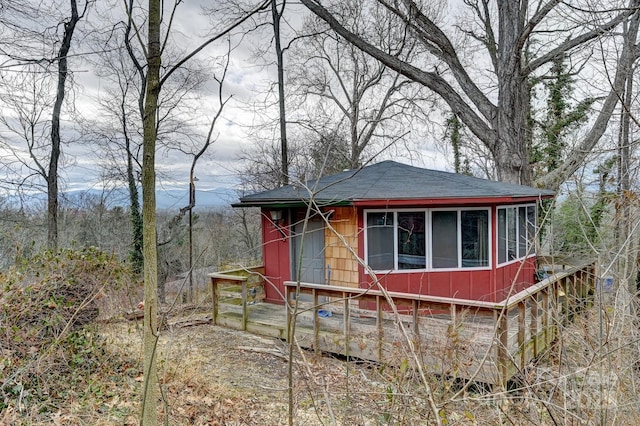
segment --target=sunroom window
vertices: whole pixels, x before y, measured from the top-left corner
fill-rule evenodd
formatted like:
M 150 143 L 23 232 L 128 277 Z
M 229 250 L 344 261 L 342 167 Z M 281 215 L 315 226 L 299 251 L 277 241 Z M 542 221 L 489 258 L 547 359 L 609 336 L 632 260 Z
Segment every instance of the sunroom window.
M 426 248 L 425 217 L 424 212 L 397 212 L 398 225 L 397 234 L 398 262 L 398 269 L 422 269 L 426 268 L 425 246 Z
M 433 239 L 432 237 L 433 268 L 466 268 L 485 267 L 489 266 L 489 235 L 488 210 L 455 210 L 453 211 L 432 211 L 432 217 Z
M 375 270 L 391 270 L 394 266 L 394 247 L 393 243 L 394 227 L 394 213 L 380 212 L 382 213 L 367 213 L 367 237 L 368 265 Z
M 536 214 L 535 205 L 526 205 L 524 206 L 517 206 L 501 207 L 497 209 L 498 220 L 497 239 L 498 237 L 497 252 L 498 264 L 506 263 L 511 261 L 525 258 L 535 253 L 534 248 L 535 248 Z
M 459 210 L 437 210 L 366 212 L 366 251 L 367 263 L 372 269 L 381 271 L 398 270 L 408 270 L 476 268 L 489 266 L 489 209 Z M 431 248 L 428 254 L 427 247 Z

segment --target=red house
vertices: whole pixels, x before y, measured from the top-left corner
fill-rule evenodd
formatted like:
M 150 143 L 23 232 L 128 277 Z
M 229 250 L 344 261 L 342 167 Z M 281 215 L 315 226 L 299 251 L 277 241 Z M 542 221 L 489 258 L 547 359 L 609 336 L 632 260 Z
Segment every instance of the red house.
M 535 284 L 537 202 L 555 196 L 551 191 L 410 166 L 392 161 L 386 161 L 355 170 L 351 170 L 309 182 L 304 186 L 295 184 L 243 197 L 235 207 L 260 207 L 262 214 L 263 264 L 265 277 L 275 286 L 266 286 L 266 301 L 281 304 L 285 281 L 300 281 L 310 283 L 366 288 L 372 286 L 374 279 L 362 264 L 367 265 L 386 289 L 396 292 L 495 302 Z

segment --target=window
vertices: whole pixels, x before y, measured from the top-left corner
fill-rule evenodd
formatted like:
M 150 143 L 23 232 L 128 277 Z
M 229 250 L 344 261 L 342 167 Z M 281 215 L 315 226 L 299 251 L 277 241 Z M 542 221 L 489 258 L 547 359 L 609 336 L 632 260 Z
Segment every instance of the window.
M 457 211 L 434 211 L 432 214 L 432 250 L 433 254 L 432 261 L 433 268 L 454 268 L 458 267 L 458 249 L 457 226 Z
M 394 270 L 409 270 L 473 268 L 484 268 L 489 266 L 489 209 L 470 209 L 468 210 L 437 210 L 365 212 L 366 230 L 365 234 L 367 263 L 372 269 L 385 271 Z
M 522 259 L 530 255 L 535 254 L 534 246 L 536 226 L 535 222 L 536 214 L 535 205 L 527 205 L 523 206 L 505 207 L 498 208 L 498 235 L 497 254 L 498 264 L 506 263 L 515 260 Z
M 425 216 L 424 212 L 397 212 L 398 224 L 397 240 L 398 254 L 398 269 L 422 269 L 426 268 L 426 260 L 425 253 L 426 247 L 425 220 Z
M 489 266 L 489 256 L 488 211 L 482 210 L 477 210 L 473 211 L 461 211 L 461 230 L 462 252 L 462 267 L 485 267 Z
M 388 270 L 393 269 L 394 263 L 394 254 L 393 245 L 388 242 L 393 241 L 394 227 L 394 217 L 393 213 L 369 213 L 367 216 L 367 241 L 368 265 L 375 270 Z

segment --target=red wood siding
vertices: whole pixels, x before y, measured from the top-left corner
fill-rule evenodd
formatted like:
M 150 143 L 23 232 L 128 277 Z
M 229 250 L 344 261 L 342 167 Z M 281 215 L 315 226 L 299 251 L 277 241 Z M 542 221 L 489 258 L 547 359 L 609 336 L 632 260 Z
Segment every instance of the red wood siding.
M 460 270 L 450 271 L 396 272 L 378 276 L 379 281 L 389 290 L 406 293 L 422 294 L 454 298 L 490 301 L 501 301 L 511 293 L 519 291 L 535 283 L 535 274 L 536 258 L 531 257 L 521 262 L 516 262 L 496 267 L 496 236 L 497 224 L 496 205 L 491 205 L 492 226 L 491 233 L 492 258 L 492 268 L 488 270 Z M 283 303 L 280 293 L 284 294 L 283 282 L 290 279 L 290 242 L 288 224 L 281 225 L 279 230 L 269 219 L 268 211 L 265 211 L 262 218 L 263 256 L 266 277 L 276 288 L 271 285 L 266 285 L 266 300 L 273 303 Z M 363 208 L 357 208 L 357 217 L 358 255 L 364 259 L 364 221 Z M 365 288 L 371 286 L 372 280 L 365 272 L 363 267 L 358 266 L 359 286 Z M 280 230 L 287 236 L 284 238 Z
M 511 294 L 514 294 L 530 286 L 535 283 L 536 257 L 530 257 L 521 262 L 515 262 L 504 265 L 501 265 L 496 268 L 496 300 L 499 301 L 503 300 Z

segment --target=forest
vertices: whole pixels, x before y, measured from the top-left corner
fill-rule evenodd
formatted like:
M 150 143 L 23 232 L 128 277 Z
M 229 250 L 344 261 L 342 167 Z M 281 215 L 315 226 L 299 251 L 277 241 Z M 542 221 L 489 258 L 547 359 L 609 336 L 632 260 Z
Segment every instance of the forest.
M 0 424 L 196 424 L 200 425 L 291 424 L 632 424 L 638 423 L 638 301 L 640 253 L 638 186 L 638 123 L 635 71 L 639 56 L 640 1 L 480 0 L 222 0 L 214 2 L 178 0 L 0 0 L 0 387 Z M 570 323 L 562 324 L 555 343 L 506 387 L 460 382 L 452 372 L 464 365 L 455 329 L 440 352 L 441 362 L 426 376 L 408 362 L 393 366 L 316 354 L 289 342 L 230 331 L 212 324 L 210 273 L 260 265 L 263 253 L 260 209 L 230 207 L 245 195 L 290 185 L 312 191 L 306 184 L 316 178 L 388 160 L 554 191 L 555 198 L 538 203 L 538 254 L 592 260 L 597 266 L 592 297 Z M 315 212 L 310 204 L 305 221 Z

